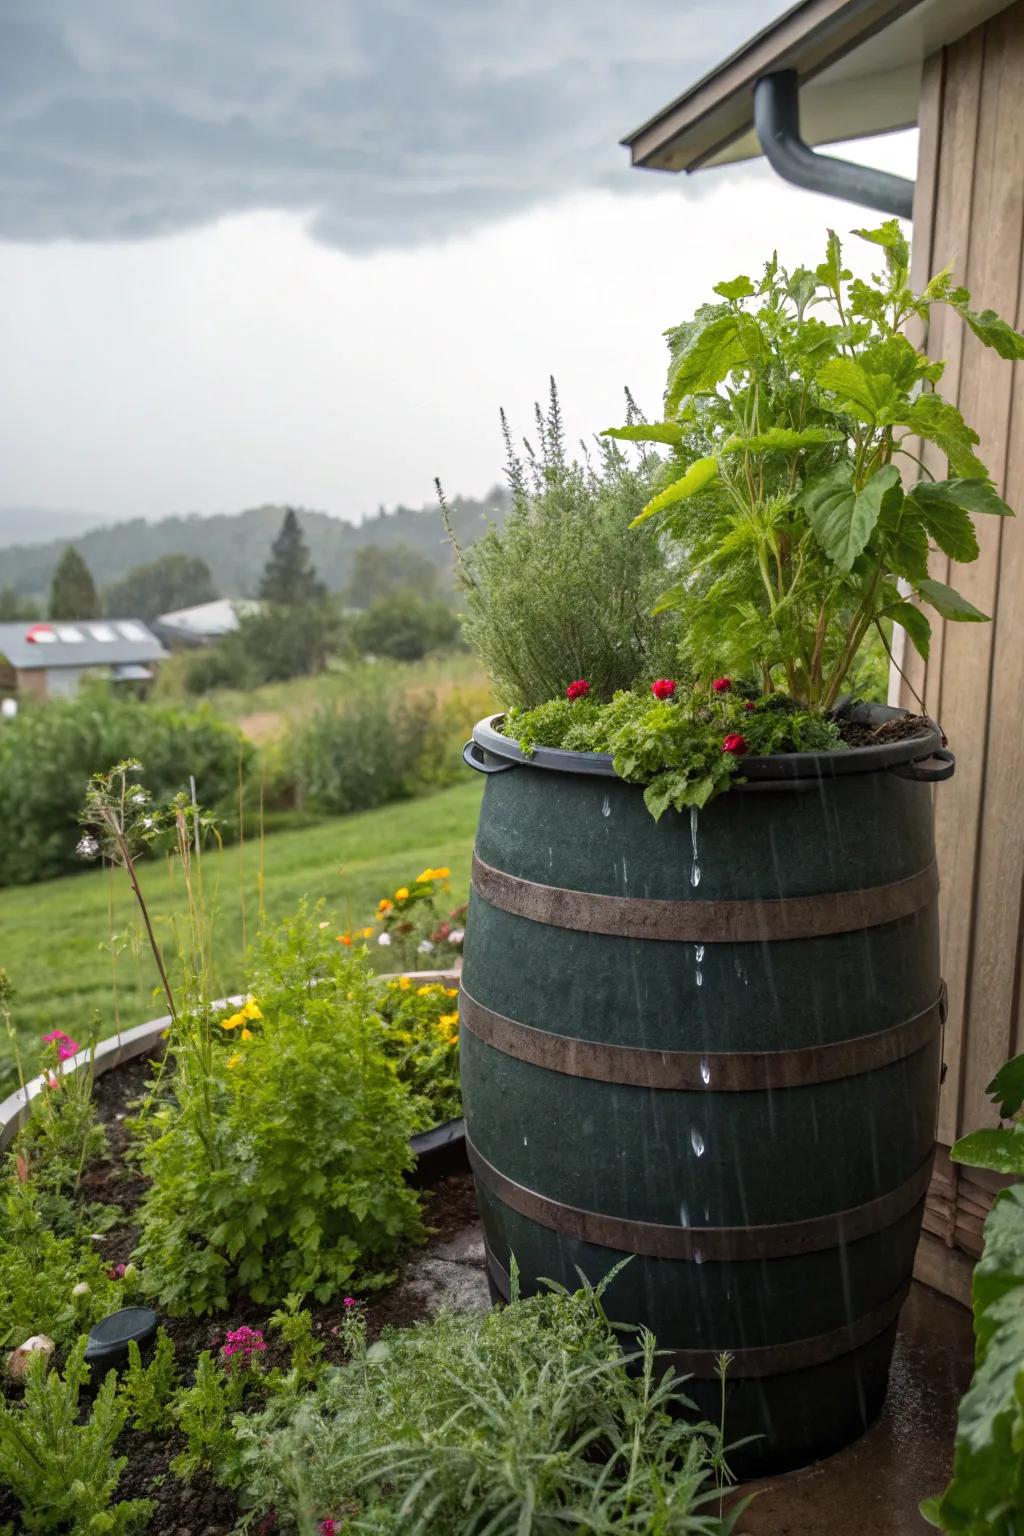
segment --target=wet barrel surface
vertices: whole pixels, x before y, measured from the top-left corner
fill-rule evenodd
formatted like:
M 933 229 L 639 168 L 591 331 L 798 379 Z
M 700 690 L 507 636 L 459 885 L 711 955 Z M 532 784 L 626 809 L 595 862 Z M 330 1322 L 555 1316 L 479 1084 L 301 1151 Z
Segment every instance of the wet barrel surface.
M 931 1163 L 938 1092 L 942 1009 L 930 790 L 888 771 L 856 772 L 768 790 L 734 790 L 698 814 L 651 820 L 638 789 L 613 778 L 520 765 L 488 777 L 477 840 L 460 1001 L 463 1090 L 468 1140 L 494 1288 L 505 1293 L 513 1254 L 527 1295 L 547 1277 L 574 1288 L 580 1271 L 596 1282 L 626 1255 L 634 1256 L 606 1292 L 606 1311 L 618 1323 L 648 1326 L 690 1382 L 687 1390 L 702 1412 L 718 1417 L 717 1358 L 727 1350 L 726 1438 L 759 1437 L 732 1459 L 743 1475 L 802 1464 L 859 1435 L 882 1403 L 899 1308 L 908 1287 Z

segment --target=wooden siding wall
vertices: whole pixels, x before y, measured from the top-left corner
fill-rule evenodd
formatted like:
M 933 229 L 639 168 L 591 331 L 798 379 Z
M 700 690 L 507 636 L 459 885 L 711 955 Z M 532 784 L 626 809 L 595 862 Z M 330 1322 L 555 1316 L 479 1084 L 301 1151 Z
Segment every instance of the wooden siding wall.
M 943 1056 L 948 1068 L 940 1103 L 939 1156 L 924 1226 L 951 1247 L 976 1255 L 986 1200 L 976 1187 L 978 1175 L 957 1170 L 942 1153 L 963 1131 L 995 1122 L 984 1088 L 1004 1059 L 1024 1047 L 1021 1001 L 1022 909 L 1024 886 L 1024 364 L 1010 364 L 981 346 L 952 310 L 934 309 L 926 338 L 929 354 L 948 360 L 941 388 L 980 434 L 982 456 L 1008 502 L 1021 513 L 1016 520 L 979 518 L 980 557 L 974 565 L 958 566 L 936 558 L 932 575 L 953 585 L 993 620 L 988 625 L 935 622 L 928 666 L 908 650 L 904 665 L 910 683 L 945 729 L 958 759 L 955 778 L 935 791 L 936 831 L 941 878 L 942 962 L 951 1002 Z M 1024 228 L 1024 0 L 925 62 L 921 96 L 919 167 L 914 213 L 913 256 L 915 286 L 948 264 L 972 292 L 974 309 L 991 308 L 1019 327 L 1022 323 Z M 925 446 L 924 463 L 939 478 L 948 472 L 941 454 Z M 899 701 L 915 709 L 914 695 L 904 683 Z

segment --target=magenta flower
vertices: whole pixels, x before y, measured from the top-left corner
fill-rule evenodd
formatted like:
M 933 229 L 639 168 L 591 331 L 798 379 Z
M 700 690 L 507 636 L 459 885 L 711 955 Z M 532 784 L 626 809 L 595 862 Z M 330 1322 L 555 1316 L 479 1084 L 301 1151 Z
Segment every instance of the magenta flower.
M 346 1309 L 350 1309 L 354 1307 L 358 1304 L 355 1298 L 348 1296 L 343 1299 L 343 1305 Z
M 123 1261 L 108 1268 L 107 1273 L 108 1279 L 113 1280 L 121 1279 L 125 1276 L 126 1265 Z
M 333 1518 L 328 1517 L 321 1522 L 319 1528 L 320 1536 L 337 1536 L 337 1528 L 336 1523 Z
M 66 1061 L 74 1057 L 82 1049 L 79 1044 L 67 1037 L 58 1047 L 58 1055 L 61 1062 Z
M 248 1366 L 253 1355 L 266 1350 L 266 1342 L 260 1330 L 243 1326 L 236 1330 L 228 1332 L 221 1350 L 222 1359 L 226 1361 L 241 1355 L 243 1365 Z

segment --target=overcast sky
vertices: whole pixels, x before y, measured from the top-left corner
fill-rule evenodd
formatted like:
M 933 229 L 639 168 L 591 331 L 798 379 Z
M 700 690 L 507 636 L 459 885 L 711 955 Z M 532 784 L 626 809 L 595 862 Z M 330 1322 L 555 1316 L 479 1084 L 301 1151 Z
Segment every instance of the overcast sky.
M 685 178 L 633 171 L 617 141 L 785 7 L 771 0 L 579 0 L 30 0 L 0 0 L 0 504 L 81 508 L 105 517 L 222 510 L 284 500 L 355 518 L 380 504 L 425 502 L 439 473 L 451 492 L 482 493 L 500 476 L 499 404 L 524 429 L 550 372 L 557 376 L 573 433 L 592 432 L 619 420 L 623 384 L 656 411 L 665 366 L 660 331 L 684 318 L 721 277 L 756 268 L 775 245 L 788 261 L 815 259 L 829 223 L 845 232 L 871 216 L 786 186 L 761 164 Z M 913 133 L 858 147 L 856 155 L 913 175 Z

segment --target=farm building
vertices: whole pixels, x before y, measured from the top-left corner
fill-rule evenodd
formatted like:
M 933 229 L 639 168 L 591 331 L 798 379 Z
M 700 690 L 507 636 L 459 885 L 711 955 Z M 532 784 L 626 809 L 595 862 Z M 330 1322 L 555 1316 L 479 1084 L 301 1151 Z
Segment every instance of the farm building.
M 136 619 L 108 619 L 104 620 L 0 623 L 0 693 L 44 699 L 72 697 L 86 678 L 101 677 L 116 683 L 148 683 L 154 675 L 154 667 L 168 654 L 148 626 Z

